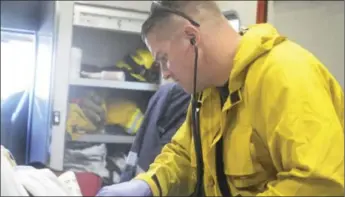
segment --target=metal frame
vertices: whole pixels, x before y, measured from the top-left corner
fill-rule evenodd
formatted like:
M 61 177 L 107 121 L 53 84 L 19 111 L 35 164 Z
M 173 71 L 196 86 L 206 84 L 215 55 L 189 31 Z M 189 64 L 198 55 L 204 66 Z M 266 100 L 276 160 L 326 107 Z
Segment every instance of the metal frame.
M 58 21 L 57 26 L 57 32 L 55 58 L 55 62 L 53 90 L 54 91 L 53 98 L 53 111 L 60 111 L 60 124 L 52 126 L 51 136 L 50 157 L 50 167 L 57 170 L 63 170 L 63 165 L 65 145 L 65 133 L 67 114 L 67 103 L 69 87 L 69 80 L 68 71 L 70 56 L 70 51 L 72 43 L 73 14 L 73 1 L 56 1 L 56 16 Z
M 9 39 L 18 40 L 26 42 L 32 42 L 35 57 L 33 59 L 33 68 L 34 70 L 36 66 L 37 43 L 36 36 L 36 32 L 28 30 L 23 30 L 8 28 L 1 28 L 1 41 L 3 41 L 4 37 L 10 38 Z M 28 88 L 29 94 L 29 101 L 28 118 L 26 136 L 26 145 L 25 158 L 24 162 L 26 163 L 29 157 L 30 143 L 31 127 L 30 127 L 32 115 L 32 111 L 34 103 L 34 97 L 33 99 L 34 89 L 35 72 L 33 69 L 32 77 L 32 85 L 29 90 Z M 16 110 L 12 115 L 11 119 L 12 121 L 16 118 L 17 114 Z M 8 148 L 12 148 L 12 143 L 11 141 Z M 22 101 L 23 97 L 19 103 L 19 106 Z
M 35 34 L 37 34 L 33 31 L 20 30 L 7 28 L 1 28 L 1 35 L 2 33 L 6 34 L 16 34 L 21 35 L 17 37 L 25 38 L 24 37 L 28 39 L 22 39 L 26 41 L 27 41 L 31 40 L 29 41 L 34 41 L 35 39 Z M 2 35 L 1 38 L 2 40 Z M 5 35 L 7 36 L 9 35 Z

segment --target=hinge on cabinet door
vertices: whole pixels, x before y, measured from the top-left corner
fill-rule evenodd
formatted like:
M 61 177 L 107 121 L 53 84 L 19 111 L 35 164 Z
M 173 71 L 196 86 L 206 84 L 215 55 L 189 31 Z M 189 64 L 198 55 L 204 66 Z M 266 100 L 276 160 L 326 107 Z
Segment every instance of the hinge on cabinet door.
M 53 111 L 52 114 L 52 125 L 55 126 L 59 125 L 60 123 L 60 111 Z

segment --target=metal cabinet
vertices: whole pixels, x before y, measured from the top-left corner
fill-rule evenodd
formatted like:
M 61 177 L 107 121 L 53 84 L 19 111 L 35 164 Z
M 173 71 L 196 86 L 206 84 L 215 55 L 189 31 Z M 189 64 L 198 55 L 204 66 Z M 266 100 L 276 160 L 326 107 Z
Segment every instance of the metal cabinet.
M 64 170 L 64 163 L 65 145 L 67 140 L 66 136 L 69 96 L 77 91 L 88 89 L 102 89 L 119 94 L 123 92 L 138 98 L 146 98 L 146 101 L 158 88 L 160 84 L 154 83 L 120 81 L 96 79 L 91 79 L 79 77 L 72 77 L 70 63 L 71 47 L 77 47 L 83 50 L 82 63 L 95 65 L 99 67 L 111 65 L 118 61 L 127 54 L 133 51 L 137 48 L 144 48 L 145 46 L 140 37 L 140 29 L 141 25 L 148 16 L 147 12 L 137 10 L 111 7 L 107 7 L 69 1 L 58 1 L 56 11 L 58 20 L 57 25 L 57 39 L 55 57 L 55 67 L 54 74 L 52 124 L 50 143 L 50 155 L 49 164 L 53 169 Z M 74 141 L 97 143 L 106 143 L 129 144 L 133 142 L 135 136 L 121 135 L 113 135 L 101 134 L 84 134 Z

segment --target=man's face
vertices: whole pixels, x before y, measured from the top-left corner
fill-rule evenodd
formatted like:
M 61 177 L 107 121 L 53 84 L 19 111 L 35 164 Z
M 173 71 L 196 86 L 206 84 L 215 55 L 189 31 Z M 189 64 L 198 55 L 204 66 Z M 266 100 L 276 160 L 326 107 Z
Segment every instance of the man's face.
M 188 93 L 192 93 L 193 89 L 194 69 L 194 56 L 195 58 L 194 46 L 190 44 L 190 40 L 185 38 L 183 35 L 174 35 L 171 39 L 167 40 L 157 40 L 154 34 L 153 34 L 148 36 L 146 40 L 146 44 L 156 60 L 160 65 L 162 74 L 164 78 L 171 78 L 180 84 L 184 89 Z M 200 80 L 200 74 L 198 71 L 198 77 Z M 200 67 L 200 65 L 197 66 Z

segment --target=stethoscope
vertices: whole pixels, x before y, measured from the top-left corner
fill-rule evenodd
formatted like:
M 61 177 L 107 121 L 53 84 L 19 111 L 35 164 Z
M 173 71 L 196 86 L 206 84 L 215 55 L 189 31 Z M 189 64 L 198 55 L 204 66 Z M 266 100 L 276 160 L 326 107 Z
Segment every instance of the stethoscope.
M 196 187 L 194 193 L 195 197 L 198 197 L 203 196 L 203 183 L 204 167 L 202 151 L 201 135 L 200 130 L 200 115 L 201 101 L 202 95 L 197 94 L 196 88 L 197 78 L 198 55 L 198 48 L 195 44 L 195 41 L 193 44 L 193 39 L 191 39 L 191 43 L 194 47 L 195 52 L 194 69 L 193 91 L 192 98 L 192 130 L 194 141 L 194 147 L 196 156 L 197 168 L 197 172 L 196 176 L 197 178 Z
M 196 186 L 193 195 L 195 197 L 199 197 L 204 196 L 203 187 L 204 165 L 203 160 L 202 147 L 200 131 L 200 117 L 201 99 L 201 95 L 197 93 L 196 87 L 197 81 L 198 54 L 198 46 L 197 48 L 195 37 L 194 37 L 189 41 L 194 48 L 195 55 L 194 62 L 193 90 L 191 103 L 192 107 L 192 133 L 194 141 L 194 145 L 196 157 Z M 163 12 L 168 12 L 182 17 L 189 21 L 193 25 L 196 27 L 200 27 L 200 24 L 198 23 L 182 12 L 169 8 L 165 7 L 160 3 L 154 0 L 151 5 L 151 13 L 158 11 Z

